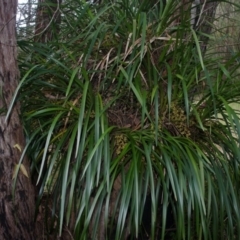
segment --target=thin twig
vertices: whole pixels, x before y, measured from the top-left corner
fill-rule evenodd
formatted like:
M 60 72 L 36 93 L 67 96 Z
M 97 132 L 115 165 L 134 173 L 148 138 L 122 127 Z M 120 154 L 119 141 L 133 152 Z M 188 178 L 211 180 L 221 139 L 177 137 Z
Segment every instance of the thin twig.
M 60 8 L 59 0 L 57 0 L 57 9 L 55 10 L 53 15 L 51 19 L 47 25 L 40 33 L 34 34 L 35 37 L 42 34 L 48 29 L 54 18 L 58 11 L 61 11 L 59 10 Z
M 196 24 L 196 27 L 199 25 L 200 21 L 202 15 L 206 4 L 206 0 L 204 0 L 204 2 L 201 9 L 198 20 Z

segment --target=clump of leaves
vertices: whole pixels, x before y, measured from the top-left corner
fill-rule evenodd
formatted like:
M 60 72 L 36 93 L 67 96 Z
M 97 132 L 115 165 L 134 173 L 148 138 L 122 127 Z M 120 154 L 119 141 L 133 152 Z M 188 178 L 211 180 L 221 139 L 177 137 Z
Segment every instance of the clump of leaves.
M 195 236 L 200 239 L 216 239 L 220 236 L 227 235 L 231 238 L 240 233 L 239 192 L 238 188 L 240 151 L 238 144 L 240 129 L 238 112 L 231 107 L 231 103 L 238 103 L 240 98 L 240 86 L 235 76 L 237 66 L 230 68 L 235 59 L 229 60 L 223 64 L 219 64 L 209 55 L 203 55 L 197 33 L 191 28 L 189 5 L 183 6 L 175 1 L 167 1 L 165 6 L 161 0 L 152 6 L 146 1 L 125 1 L 99 5 L 97 6 L 73 0 L 72 4 L 62 6 L 63 16 L 58 40 L 47 44 L 24 42 L 18 42 L 25 56 L 19 59 L 20 69 L 25 76 L 21 82 L 20 95 L 23 113 L 23 120 L 28 140 L 26 148 L 23 154 L 27 153 L 32 162 L 32 170 L 37 172 L 37 181 L 40 185 L 39 198 L 47 194 L 53 202 L 51 213 L 61 235 L 64 223 L 74 232 L 76 239 L 125 239 L 129 237 L 148 236 L 152 239 L 164 238 L 169 229 L 168 216 L 172 215 L 172 224 L 175 228 L 171 233 L 174 239 L 190 239 Z M 147 204 L 150 205 L 150 228 L 145 227 L 144 219 Z

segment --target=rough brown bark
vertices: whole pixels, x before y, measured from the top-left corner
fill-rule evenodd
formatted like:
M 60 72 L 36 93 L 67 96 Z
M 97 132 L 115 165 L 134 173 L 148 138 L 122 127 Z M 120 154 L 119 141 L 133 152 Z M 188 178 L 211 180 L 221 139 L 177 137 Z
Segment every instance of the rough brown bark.
M 21 155 L 21 151 L 24 147 L 24 136 L 19 117 L 19 104 L 16 104 L 11 111 L 11 115 L 7 123 L 5 122 L 6 112 L 18 83 L 19 73 L 16 59 L 17 53 L 15 28 L 16 18 L 16 14 L 17 0 L 1 0 L 0 3 L 0 238 L 3 240 L 17 240 L 24 239 L 22 240 L 34 239 L 34 199 L 35 199 L 33 186 L 30 179 L 24 175 L 20 170 L 18 175 L 15 192 L 15 198 L 13 199 L 12 191 L 13 189 L 13 174 L 15 166 L 17 165 Z M 29 168 L 29 164 L 26 158 L 23 163 L 30 177 Z

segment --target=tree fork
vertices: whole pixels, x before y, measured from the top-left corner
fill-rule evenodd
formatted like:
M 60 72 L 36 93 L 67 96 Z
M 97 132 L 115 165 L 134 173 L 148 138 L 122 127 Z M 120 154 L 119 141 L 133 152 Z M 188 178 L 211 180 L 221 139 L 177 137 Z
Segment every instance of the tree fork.
M 17 55 L 16 37 L 15 28 L 16 20 L 17 0 L 1 0 L 0 3 L 0 235 L 2 240 L 21 239 L 27 240 L 30 239 L 34 239 L 34 223 L 35 199 L 34 188 L 31 182 L 29 167 L 29 162 L 24 158 L 23 165 L 27 172 L 28 177 L 20 170 L 17 177 L 16 186 L 14 194 L 14 200 L 12 195 L 13 185 L 13 179 L 14 169 L 19 162 L 21 151 L 24 147 L 24 137 L 22 125 L 21 125 L 19 116 L 20 106 L 18 102 L 12 109 L 8 122 L 5 122 L 7 108 L 8 108 L 15 90 L 18 84 L 19 77 L 19 73 L 16 59 Z

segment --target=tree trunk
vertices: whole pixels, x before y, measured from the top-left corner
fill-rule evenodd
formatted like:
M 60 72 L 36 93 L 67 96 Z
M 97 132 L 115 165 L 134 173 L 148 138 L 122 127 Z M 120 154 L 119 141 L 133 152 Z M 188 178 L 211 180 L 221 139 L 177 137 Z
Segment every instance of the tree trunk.
M 52 40 L 54 34 L 57 35 L 59 31 L 59 26 L 61 21 L 61 17 L 59 9 L 62 0 L 38 0 L 38 4 L 36 16 L 35 39 L 36 42 L 46 43 Z
M 196 21 L 196 27 L 197 29 L 200 33 L 200 37 L 199 37 L 201 49 L 203 54 L 206 52 L 207 46 L 209 39 L 208 35 L 210 35 L 212 30 L 214 19 L 215 21 L 215 15 L 217 7 L 219 3 L 218 1 L 212 1 L 202 0 L 198 0 L 197 2 L 199 1 L 199 5 L 195 7 L 198 7 L 198 13 Z
M 8 121 L 5 122 L 7 108 L 8 108 L 14 92 L 18 84 L 19 74 L 16 58 L 17 54 L 16 37 L 15 31 L 16 18 L 17 0 L 1 0 L 0 3 L 0 182 L 0 238 L 4 240 L 15 240 L 24 239 L 22 240 L 34 239 L 34 220 L 35 202 L 34 189 L 31 180 L 29 170 L 29 162 L 24 158 L 22 170 L 20 170 L 17 177 L 16 186 L 14 194 L 14 199 L 12 194 L 14 177 L 13 178 L 14 170 L 18 163 L 21 155 L 21 152 L 24 147 L 24 138 L 23 129 L 20 122 L 19 113 L 19 104 L 15 104 L 12 110 Z

